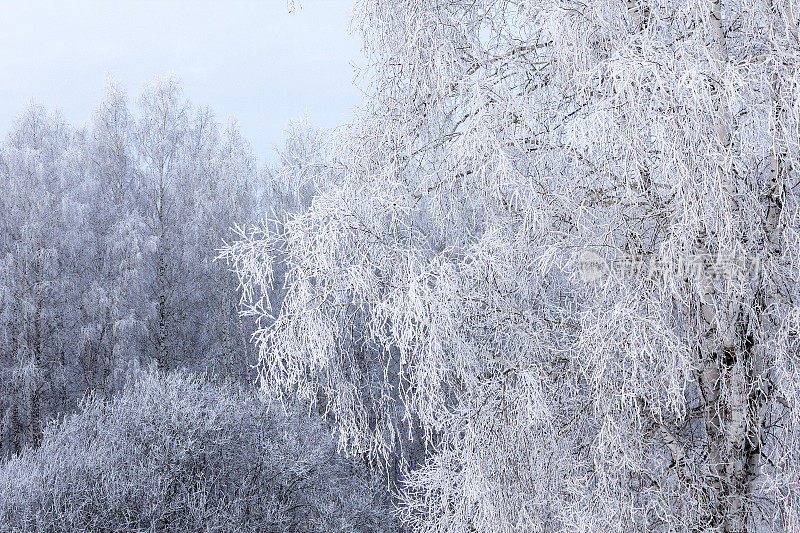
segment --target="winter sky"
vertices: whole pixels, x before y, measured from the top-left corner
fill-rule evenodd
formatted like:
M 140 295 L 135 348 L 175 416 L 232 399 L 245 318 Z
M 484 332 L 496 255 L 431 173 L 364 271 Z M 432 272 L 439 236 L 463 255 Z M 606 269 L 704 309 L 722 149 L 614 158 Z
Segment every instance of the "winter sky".
M 234 115 L 259 160 L 271 159 L 271 148 L 279 142 L 286 121 L 306 115 L 317 126 L 331 128 L 349 120 L 361 94 L 353 84 L 353 66 L 361 61 L 360 40 L 350 32 L 351 0 L 301 0 L 301 6 L 290 9 L 291 0 L 238 0 L 221 2 L 209 0 L 83 0 L 60 1 L 0 0 L 0 132 L 5 135 L 14 119 L 30 101 L 60 110 L 68 122 L 78 125 L 87 123 L 102 97 L 109 76 L 124 85 L 133 104 L 143 85 L 158 76 L 173 74 L 182 80 L 186 95 L 196 105 L 208 105 L 221 121 Z

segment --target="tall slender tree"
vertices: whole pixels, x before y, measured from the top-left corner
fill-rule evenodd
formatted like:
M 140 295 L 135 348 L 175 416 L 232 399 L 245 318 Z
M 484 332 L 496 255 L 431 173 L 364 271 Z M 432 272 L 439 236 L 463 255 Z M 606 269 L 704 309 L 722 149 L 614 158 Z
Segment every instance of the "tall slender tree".
M 1 402 L 4 413 L 4 452 L 15 452 L 24 444 L 37 444 L 46 418 L 63 406 L 66 375 L 64 371 L 76 340 L 68 334 L 77 323 L 75 308 L 77 299 L 75 261 L 81 250 L 62 238 L 70 232 L 70 224 L 81 225 L 73 197 L 67 193 L 79 174 L 74 171 L 79 158 L 71 148 L 72 133 L 58 116 L 49 114 L 40 106 L 30 105 L 15 124 L 2 155 L 0 166 L 0 185 L 5 192 L 2 202 L 2 262 L 0 268 L 2 279 L 2 364 L 4 391 Z
M 89 155 L 91 183 L 90 195 L 93 230 L 96 237 L 96 256 L 90 264 L 95 270 L 92 275 L 94 301 L 90 307 L 95 312 L 92 345 L 96 351 L 97 367 L 93 389 L 103 391 L 119 383 L 121 375 L 146 357 L 145 346 L 147 311 L 147 271 L 145 262 L 148 234 L 144 212 L 141 207 L 144 194 L 140 187 L 141 175 L 138 165 L 135 138 L 135 118 L 130 112 L 124 90 L 113 82 L 108 85 L 105 96 L 95 112 L 87 150 Z
M 182 239 L 176 192 L 188 177 L 181 172 L 189 130 L 190 108 L 176 79 L 169 79 L 158 81 L 145 89 L 140 99 L 142 113 L 136 128 L 136 148 L 142 164 L 143 186 L 146 198 L 144 212 L 151 238 L 151 250 L 147 257 L 151 275 L 151 292 L 153 307 L 151 314 L 152 325 L 150 329 L 154 356 L 159 368 L 169 368 L 171 351 L 175 346 L 171 330 L 178 319 L 177 288 L 179 281 L 176 270 L 177 264 L 173 260 L 179 252 Z

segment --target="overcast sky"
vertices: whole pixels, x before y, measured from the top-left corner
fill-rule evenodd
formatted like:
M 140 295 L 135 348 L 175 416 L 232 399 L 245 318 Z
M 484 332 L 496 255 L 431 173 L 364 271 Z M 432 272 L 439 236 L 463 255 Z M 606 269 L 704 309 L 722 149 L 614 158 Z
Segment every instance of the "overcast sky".
M 352 0 L 302 0 L 302 8 L 289 11 L 287 0 L 238 1 L 184 0 L 96 0 L 64 1 L 0 0 L 0 131 L 4 136 L 13 120 L 30 101 L 61 110 L 68 122 L 78 125 L 87 123 L 100 100 L 109 75 L 126 87 L 131 103 L 136 99 L 143 85 L 158 76 L 173 74 L 182 80 L 185 92 L 194 105 L 209 105 L 221 120 L 235 115 L 260 160 L 271 159 L 271 148 L 280 142 L 282 129 L 288 120 L 307 115 L 313 124 L 330 129 L 349 120 L 361 94 L 353 84 L 353 65 L 361 61 L 359 39 L 349 32 Z

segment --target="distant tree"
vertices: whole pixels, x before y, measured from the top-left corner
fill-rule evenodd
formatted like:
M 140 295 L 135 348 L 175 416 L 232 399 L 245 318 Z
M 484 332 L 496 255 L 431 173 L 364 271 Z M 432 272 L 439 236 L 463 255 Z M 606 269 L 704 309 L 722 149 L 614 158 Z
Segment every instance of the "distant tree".
M 82 252 L 80 228 L 83 224 L 79 202 L 70 192 L 81 177 L 80 153 L 72 145 L 73 133 L 57 115 L 51 115 L 39 106 L 31 105 L 18 120 L 9 136 L 0 161 L 0 188 L 3 192 L 0 208 L 0 303 L 0 368 L 3 391 L 0 400 L 3 416 L 3 454 L 16 451 L 24 444 L 38 442 L 44 421 L 54 412 L 65 407 L 68 376 L 66 370 L 77 347 L 74 332 L 78 324 L 78 302 L 80 298 L 76 266 Z
M 142 182 L 145 203 L 142 207 L 151 240 L 150 253 L 146 256 L 150 272 L 150 296 L 152 304 L 150 331 L 153 355 L 160 369 L 170 368 L 170 356 L 179 346 L 172 330 L 179 319 L 179 304 L 176 300 L 179 296 L 178 259 L 182 251 L 183 232 L 178 192 L 189 180 L 184 170 L 190 123 L 190 108 L 176 79 L 167 79 L 148 86 L 140 97 L 141 115 L 136 126 L 136 150 L 141 162 Z
M 145 357 L 145 340 L 147 311 L 145 258 L 147 253 L 148 235 L 144 217 L 139 205 L 143 195 L 139 185 L 140 175 L 136 158 L 134 135 L 134 118 L 128 110 L 126 94 L 118 85 L 111 83 L 103 100 L 95 112 L 86 150 L 89 160 L 90 187 L 84 192 L 90 205 L 89 214 L 94 235 L 94 255 L 84 265 L 87 280 L 85 334 L 86 341 L 84 370 L 91 373 L 87 388 L 100 392 L 110 392 L 123 378 L 126 371 Z
M 337 421 L 341 441 L 350 451 L 388 457 L 418 419 L 430 448 L 426 464 L 406 477 L 405 518 L 418 531 L 770 531 L 800 531 L 800 469 L 797 281 L 800 277 L 797 189 L 800 128 L 800 64 L 796 2 L 712 0 L 381 1 L 363 0 L 355 10 L 368 58 L 370 97 L 359 119 L 327 157 L 337 181 L 281 229 L 260 228 L 226 250 L 242 276 L 246 301 L 255 302 L 272 287 L 274 265 L 285 265 L 287 293 L 277 318 L 256 333 L 263 387 L 313 400 L 322 397 Z
M 238 312 L 237 281 L 224 263 L 215 261 L 216 251 L 225 241 L 231 241 L 234 226 L 254 219 L 256 200 L 256 166 L 248 143 L 242 136 L 235 121 L 230 121 L 221 129 L 209 110 L 199 110 L 196 116 L 191 143 L 192 149 L 188 163 L 187 174 L 192 177 L 183 189 L 185 239 L 179 277 L 185 295 L 183 304 L 186 309 L 179 334 L 182 342 L 195 345 L 203 359 L 191 363 L 197 367 L 216 371 L 223 375 L 249 375 L 250 368 L 248 335 Z
M 307 118 L 289 122 L 283 132 L 283 144 L 276 149 L 277 164 L 266 168 L 266 184 L 263 210 L 274 217 L 278 216 L 285 217 L 309 208 L 312 200 L 325 186 L 330 176 L 330 170 L 326 163 L 326 152 L 330 139 L 327 133 L 314 127 Z
M 229 234 L 231 226 L 253 219 L 256 168 L 247 142 L 243 139 L 234 121 L 221 130 L 210 109 L 193 110 L 184 97 L 177 81 L 168 78 L 146 89 L 141 99 L 141 116 L 138 123 L 135 150 L 139 157 L 140 172 L 143 177 L 141 213 L 147 222 L 151 246 L 146 258 L 150 273 L 148 279 L 152 309 L 149 331 L 152 339 L 152 352 L 161 368 L 189 366 L 232 370 L 231 364 L 235 364 L 237 373 L 246 372 L 246 337 L 235 309 L 236 287 L 224 264 L 214 262 L 217 248 Z M 198 355 L 208 359 L 204 361 L 194 360 Z

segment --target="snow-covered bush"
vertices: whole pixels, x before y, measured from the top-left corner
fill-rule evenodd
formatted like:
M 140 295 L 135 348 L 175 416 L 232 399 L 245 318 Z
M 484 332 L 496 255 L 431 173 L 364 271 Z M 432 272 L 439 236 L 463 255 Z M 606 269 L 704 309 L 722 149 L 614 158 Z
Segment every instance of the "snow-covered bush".
M 389 531 L 394 523 L 386 504 L 365 473 L 337 456 L 331 439 L 320 420 L 266 404 L 251 392 L 230 384 L 219 385 L 187 373 L 161 374 L 147 371 L 111 401 L 89 398 L 79 412 L 47 427 L 40 448 L 30 449 L 0 465 L 0 528 L 15 531 Z

